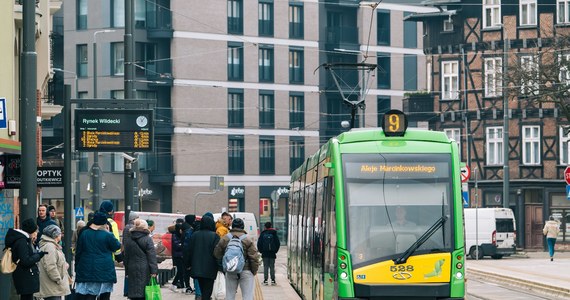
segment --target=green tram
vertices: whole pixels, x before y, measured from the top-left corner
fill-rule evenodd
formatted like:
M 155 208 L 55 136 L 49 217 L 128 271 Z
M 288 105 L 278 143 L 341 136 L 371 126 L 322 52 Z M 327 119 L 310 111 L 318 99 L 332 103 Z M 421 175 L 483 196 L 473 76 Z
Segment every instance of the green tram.
M 463 299 L 465 294 L 463 207 L 461 195 L 460 165 L 457 145 L 442 132 L 419 130 L 407 130 L 407 118 L 401 111 L 393 110 L 384 115 L 382 128 L 353 130 L 332 138 L 292 174 L 290 184 L 288 250 L 288 277 L 293 287 L 305 299 Z

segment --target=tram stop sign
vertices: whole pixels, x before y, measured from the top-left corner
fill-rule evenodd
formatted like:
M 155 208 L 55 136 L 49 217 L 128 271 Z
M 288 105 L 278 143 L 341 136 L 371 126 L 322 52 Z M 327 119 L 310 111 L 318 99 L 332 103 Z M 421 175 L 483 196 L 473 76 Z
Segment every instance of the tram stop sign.
M 564 178 L 567 185 L 570 185 L 570 166 L 566 167 L 566 168 L 564 172 Z

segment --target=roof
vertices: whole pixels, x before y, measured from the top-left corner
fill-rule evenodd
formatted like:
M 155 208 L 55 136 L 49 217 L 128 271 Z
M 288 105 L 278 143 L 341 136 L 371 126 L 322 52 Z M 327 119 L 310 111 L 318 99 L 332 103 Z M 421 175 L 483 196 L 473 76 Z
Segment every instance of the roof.
M 425 6 L 432 5 L 441 5 L 457 3 L 461 3 L 463 1 L 459 0 L 425 0 L 420 3 L 423 5 L 427 5 Z
M 448 11 L 429 12 L 427 13 L 416 13 L 409 15 L 403 19 L 406 21 L 420 21 L 427 18 L 440 17 L 446 17 L 456 15 L 458 11 L 456 10 L 450 10 Z

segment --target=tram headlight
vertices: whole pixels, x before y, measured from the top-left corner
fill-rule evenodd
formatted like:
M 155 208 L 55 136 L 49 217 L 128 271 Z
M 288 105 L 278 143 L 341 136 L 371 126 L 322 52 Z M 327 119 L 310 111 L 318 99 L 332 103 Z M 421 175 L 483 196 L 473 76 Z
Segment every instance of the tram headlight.
M 456 264 L 456 268 L 458 269 L 462 269 L 463 265 L 461 262 L 459 262 Z
M 457 272 L 455 276 L 456 276 L 457 279 L 462 279 L 463 278 L 463 274 L 461 272 Z
M 340 277 L 340 278 L 344 280 L 348 278 L 348 274 L 345 272 L 341 272 Z
M 346 263 L 342 262 L 340 265 L 341 270 L 342 269 L 346 269 L 347 266 Z

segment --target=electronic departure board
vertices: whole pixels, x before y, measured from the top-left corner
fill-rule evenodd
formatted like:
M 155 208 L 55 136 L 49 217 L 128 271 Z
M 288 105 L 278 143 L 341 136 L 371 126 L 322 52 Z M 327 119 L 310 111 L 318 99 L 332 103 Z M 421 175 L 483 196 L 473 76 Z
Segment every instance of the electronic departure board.
M 154 138 L 153 137 L 153 110 L 148 109 L 144 110 L 122 109 L 75 109 L 75 150 L 84 151 L 115 152 L 139 152 L 152 151 Z

